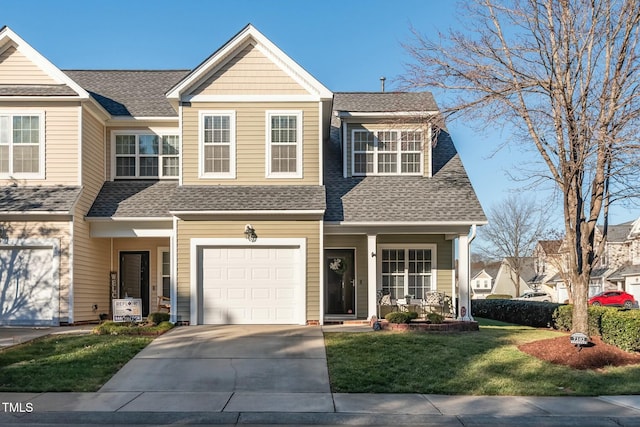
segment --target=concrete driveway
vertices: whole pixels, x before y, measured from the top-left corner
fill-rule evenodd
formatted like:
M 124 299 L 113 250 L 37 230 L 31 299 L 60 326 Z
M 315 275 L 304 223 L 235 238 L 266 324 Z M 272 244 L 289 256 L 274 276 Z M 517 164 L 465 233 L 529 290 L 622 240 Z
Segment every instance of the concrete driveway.
M 330 393 L 330 389 L 323 335 L 320 327 L 300 326 L 237 326 L 225 325 L 221 326 L 198 326 L 178 327 L 155 340 L 127 364 L 101 388 L 99 392 L 224 392 L 223 394 L 240 392 L 261 393 Z

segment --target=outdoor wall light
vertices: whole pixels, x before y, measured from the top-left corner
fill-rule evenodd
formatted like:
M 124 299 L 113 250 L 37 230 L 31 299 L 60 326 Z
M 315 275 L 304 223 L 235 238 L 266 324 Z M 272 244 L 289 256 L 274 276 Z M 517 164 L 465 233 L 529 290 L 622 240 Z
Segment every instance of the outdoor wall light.
M 376 257 L 376 253 L 375 252 L 371 252 L 371 257 L 373 257 L 371 258 Z
M 248 241 L 253 242 L 257 241 L 257 235 L 254 228 L 251 224 L 247 224 L 245 227 L 244 234 Z

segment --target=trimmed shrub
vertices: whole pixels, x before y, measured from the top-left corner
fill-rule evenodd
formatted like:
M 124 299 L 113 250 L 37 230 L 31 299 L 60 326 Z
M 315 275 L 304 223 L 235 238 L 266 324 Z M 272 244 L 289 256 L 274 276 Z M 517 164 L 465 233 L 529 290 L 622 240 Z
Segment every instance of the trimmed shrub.
M 498 299 L 493 299 L 477 300 L 475 299 L 471 301 L 471 314 L 474 316 L 511 323 L 535 327 L 551 327 L 553 324 L 553 316 L 554 312 L 559 305 L 555 303 L 530 301 Z
M 432 312 L 426 315 L 427 320 L 432 323 L 435 324 L 440 324 L 444 322 L 444 316 L 438 313 Z
M 391 312 L 386 315 L 385 318 L 388 322 L 393 323 L 410 323 L 411 319 L 411 318 L 407 312 Z
M 512 299 L 513 297 L 512 295 L 504 294 L 490 294 L 486 296 L 486 299 L 490 300 L 497 299 Z
M 95 327 L 92 332 L 99 335 L 159 335 L 173 328 L 173 324 L 167 321 L 156 325 L 150 326 L 133 323 L 120 323 L 109 321 L 101 324 Z
M 409 321 L 413 320 L 418 318 L 418 313 L 414 311 L 409 311 L 405 314 L 407 314 L 409 318 Z
M 604 312 L 601 317 L 601 332 L 602 340 L 626 351 L 640 351 L 640 311 L 636 310 L 619 310 L 611 309 Z
M 156 325 L 166 321 L 168 322 L 170 318 L 170 314 L 169 313 L 161 312 L 153 312 L 148 315 L 147 320 L 150 323 Z
M 588 306 L 588 320 L 589 328 L 588 335 L 593 336 L 601 336 L 601 321 L 603 314 L 611 310 L 616 311 L 618 310 L 615 308 L 600 306 Z M 553 314 L 553 328 L 563 331 L 571 331 L 572 325 L 573 305 L 560 305 Z

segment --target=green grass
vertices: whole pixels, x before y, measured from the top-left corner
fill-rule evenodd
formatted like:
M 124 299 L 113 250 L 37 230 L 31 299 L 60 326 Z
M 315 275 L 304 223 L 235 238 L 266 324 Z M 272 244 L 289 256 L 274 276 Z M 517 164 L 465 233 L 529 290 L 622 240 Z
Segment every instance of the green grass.
M 518 350 L 517 344 L 558 336 L 558 332 L 491 321 L 480 320 L 480 332 L 451 333 L 447 334 L 378 332 L 374 333 L 325 333 L 325 339 L 331 385 L 334 392 L 379 393 L 467 394 L 476 395 L 587 395 L 640 394 L 640 366 L 610 368 L 603 371 L 580 371 L 542 361 Z
M 0 391 L 17 392 L 35 392 L 58 391 L 90 392 L 96 391 L 107 381 L 125 364 L 141 350 L 152 341 L 154 337 L 144 336 L 134 336 L 90 335 L 74 336 L 52 335 L 0 351 Z

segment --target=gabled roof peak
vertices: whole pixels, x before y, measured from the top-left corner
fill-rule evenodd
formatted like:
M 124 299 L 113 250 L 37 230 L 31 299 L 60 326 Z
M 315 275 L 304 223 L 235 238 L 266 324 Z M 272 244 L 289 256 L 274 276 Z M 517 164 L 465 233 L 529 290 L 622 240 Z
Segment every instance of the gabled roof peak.
M 166 95 L 170 99 L 180 99 L 208 77 L 212 72 L 231 59 L 239 51 L 249 43 L 255 44 L 265 54 L 311 94 L 320 99 L 332 99 L 333 93 L 323 85 L 260 32 L 252 24 L 248 24 L 239 32 L 189 73 L 186 77 L 169 90 Z
M 90 94 L 86 91 L 52 63 L 19 36 L 6 25 L 0 28 L 0 53 L 4 50 L 6 45 L 13 45 L 23 55 L 31 61 L 50 77 L 56 84 L 69 86 L 76 95 L 83 99 L 88 99 Z

